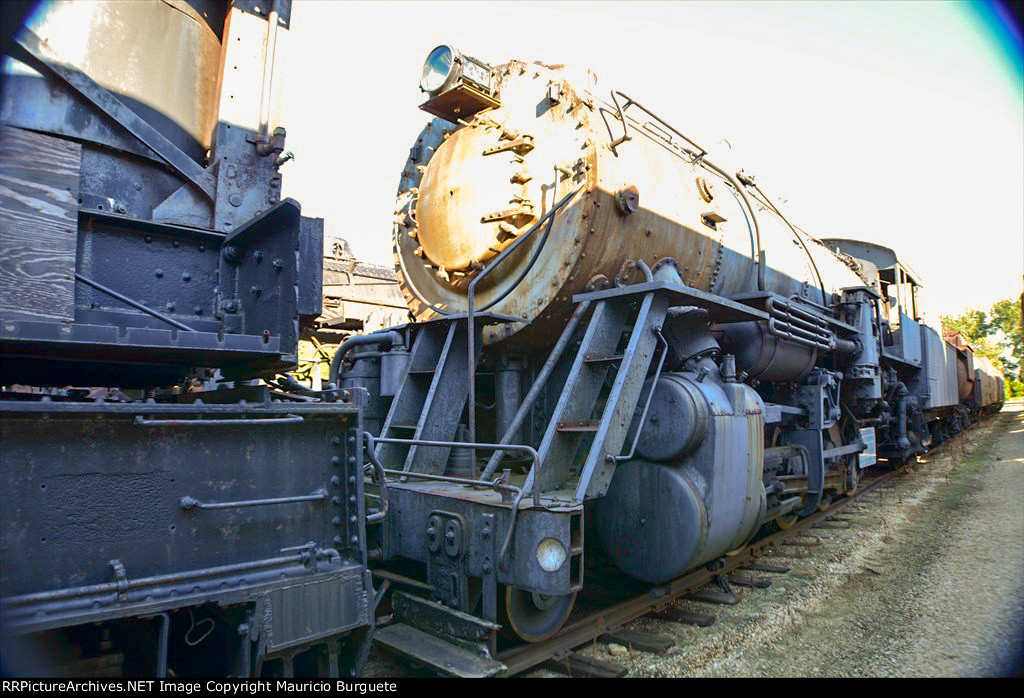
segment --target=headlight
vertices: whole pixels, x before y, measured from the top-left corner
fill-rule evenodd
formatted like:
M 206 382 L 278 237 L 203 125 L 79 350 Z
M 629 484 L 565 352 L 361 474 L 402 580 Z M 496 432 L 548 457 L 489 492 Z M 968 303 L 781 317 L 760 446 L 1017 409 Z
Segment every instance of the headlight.
M 486 63 L 462 53 L 449 45 L 442 44 L 432 49 L 423 65 L 419 89 L 427 93 L 429 99 L 419 108 L 454 123 L 470 118 L 481 110 L 500 106 L 497 91 L 497 81 L 494 69 Z
M 536 555 L 538 562 L 543 569 L 548 572 L 552 572 L 558 570 L 564 563 L 567 556 L 565 548 L 559 540 L 550 537 L 541 541 L 537 548 Z
M 432 50 L 428 56 L 423 66 L 420 86 L 423 91 L 434 94 L 440 91 L 448 82 L 453 70 L 456 61 L 457 53 L 451 46 L 441 45 Z
M 433 49 L 428 56 L 423 66 L 420 84 L 421 89 L 432 96 L 436 96 L 467 82 L 488 95 L 493 95 L 492 70 L 489 65 L 470 56 L 463 54 L 450 45 L 440 45 Z

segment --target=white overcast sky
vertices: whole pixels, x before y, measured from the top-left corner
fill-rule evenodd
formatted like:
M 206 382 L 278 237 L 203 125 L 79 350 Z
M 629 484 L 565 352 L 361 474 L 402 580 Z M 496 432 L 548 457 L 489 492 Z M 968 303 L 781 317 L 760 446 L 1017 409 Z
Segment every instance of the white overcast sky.
M 347 238 L 358 258 L 391 266 L 391 217 L 399 175 L 418 132 L 426 121 L 417 82 L 424 57 L 438 43 L 451 43 L 464 52 L 493 64 L 515 59 L 577 64 L 595 70 L 600 94 L 616 88 L 643 102 L 724 160 L 755 174 L 765 191 L 787 202 L 788 217 L 818 237 L 858 237 L 893 246 L 924 279 L 928 315 L 988 307 L 993 301 L 1020 294 L 1024 266 L 1024 87 L 993 39 L 964 4 L 940 2 L 518 2 L 514 3 L 358 2 L 296 0 L 276 84 L 284 100 L 283 119 L 296 161 L 285 166 L 285 193 L 302 201 L 305 214 L 325 217 L 328 232 Z M 732 150 L 714 144 L 727 138 Z

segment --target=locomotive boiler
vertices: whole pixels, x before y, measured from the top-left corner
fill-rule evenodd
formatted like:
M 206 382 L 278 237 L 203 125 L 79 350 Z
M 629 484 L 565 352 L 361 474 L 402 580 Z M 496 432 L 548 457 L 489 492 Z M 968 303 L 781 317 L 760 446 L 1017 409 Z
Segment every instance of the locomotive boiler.
M 368 534 L 375 564 L 410 587 L 391 596 L 394 623 L 377 631 L 378 643 L 455 675 L 474 676 L 501 672 L 500 649 L 512 637 L 533 642 L 550 638 L 571 615 L 577 593 L 612 572 L 658 585 L 745 545 L 766 525 L 786 527 L 856 489 L 863 468 L 912 457 L 993 407 L 962 398 L 957 382 L 962 353 L 918 321 L 917 276 L 887 246 L 847 239 L 817 239 L 791 222 L 750 174 L 726 168 L 704 147 L 623 91 L 599 95 L 592 76 L 561 67 L 516 61 L 494 66 L 442 44 L 431 53 L 422 70 L 423 109 L 434 117 L 415 139 L 399 182 L 393 235 L 396 273 L 415 322 L 345 340 L 332 361 L 331 382 L 368 392 L 367 453 L 377 471 L 371 488 L 382 520 Z M 438 627 L 451 642 L 439 651 Z

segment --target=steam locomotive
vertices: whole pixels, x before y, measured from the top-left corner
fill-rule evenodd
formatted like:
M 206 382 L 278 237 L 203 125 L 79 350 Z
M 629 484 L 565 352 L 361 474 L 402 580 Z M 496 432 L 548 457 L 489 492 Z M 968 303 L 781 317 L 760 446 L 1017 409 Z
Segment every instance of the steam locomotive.
M 298 202 L 280 196 L 286 131 L 275 123 L 273 80 L 277 38 L 290 28 L 290 1 L 153 0 L 148 2 L 44 3 L 24 14 L 4 56 L 0 109 L 0 378 L 0 674 L 81 676 L 346 675 L 358 672 L 369 651 L 374 593 L 366 563 L 360 396 L 334 390 L 316 401 L 275 376 L 295 368 L 299 338 L 322 311 L 323 220 L 302 217 Z
M 659 584 L 742 546 L 767 525 L 786 526 L 856 488 L 862 469 L 912 457 L 1001 406 L 1002 380 L 962 342 L 951 344 L 919 321 L 916 275 L 887 247 L 853 240 L 819 240 L 791 224 L 750 175 L 714 165 L 708 151 L 621 91 L 601 99 L 589 75 L 517 60 L 496 67 L 442 45 L 428 56 L 421 83 L 432 119 L 417 138 L 400 178 L 394 233 L 396 275 L 413 321 L 343 340 L 324 380 L 312 370 L 309 387 L 290 375 L 323 307 L 323 224 L 280 195 L 286 132 L 275 125 L 273 73 L 277 34 L 289 29 L 290 2 L 156 0 L 152 2 L 44 3 L 9 42 L 0 95 L 0 480 L 0 668 L 7 673 L 230 675 L 358 674 L 372 640 L 453 675 L 500 674 L 499 641 L 541 641 L 557 632 L 573 610 L 577 593 L 612 567 L 637 580 Z M 329 262 L 336 331 L 371 322 L 351 277 L 369 272 Z M 377 603 L 386 603 L 395 622 L 375 630 Z
M 603 100 L 590 74 L 519 60 L 494 67 L 443 44 L 430 53 L 422 72 L 423 109 L 434 117 L 417 136 L 399 181 L 393 238 L 396 272 L 415 322 L 345 340 L 333 360 L 330 380 L 347 389 L 367 391 L 367 455 L 379 473 L 371 491 L 385 517 L 369 531 L 372 560 L 419 583 L 392 595 L 394 623 L 377 630 L 377 643 L 449 673 L 472 677 L 503 671 L 495 653 L 502 633 L 534 643 L 553 636 L 570 615 L 577 593 L 612 567 L 638 581 L 660 584 L 743 546 L 767 524 L 784 528 L 855 490 L 864 469 L 909 459 L 1002 405 L 1001 378 L 963 344 L 953 346 L 920 320 L 918 276 L 886 246 L 856 240 L 816 238 L 792 224 L 751 175 L 717 166 L 708 150 L 632 97 L 616 90 Z M 442 627 L 452 642 L 442 651 L 435 646 Z

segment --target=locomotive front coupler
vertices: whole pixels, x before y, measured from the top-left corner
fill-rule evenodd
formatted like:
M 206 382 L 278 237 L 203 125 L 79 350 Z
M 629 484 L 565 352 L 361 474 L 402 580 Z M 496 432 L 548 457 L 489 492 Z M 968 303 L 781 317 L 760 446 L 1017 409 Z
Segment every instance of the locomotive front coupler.
M 392 518 L 384 528 L 382 542 L 384 559 L 404 558 L 426 563 L 428 583 L 433 587 L 435 596 L 453 608 L 471 612 L 476 600 L 470 592 L 469 577 L 483 580 L 484 617 L 492 621 L 496 616 L 496 606 L 489 598 L 497 583 L 540 594 L 560 597 L 582 589 L 582 503 L 572 501 L 572 492 L 527 493 L 510 483 L 507 473 L 490 482 L 450 476 L 385 469 L 374 455 L 377 443 L 400 443 L 412 445 L 526 452 L 539 469 L 539 456 L 531 446 L 376 438 L 367 434 L 367 455 L 391 479 L 386 483 L 387 510 L 403 512 L 401 517 Z

